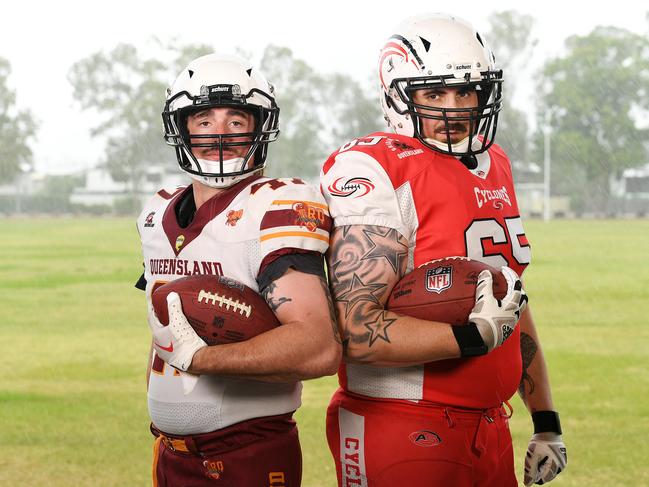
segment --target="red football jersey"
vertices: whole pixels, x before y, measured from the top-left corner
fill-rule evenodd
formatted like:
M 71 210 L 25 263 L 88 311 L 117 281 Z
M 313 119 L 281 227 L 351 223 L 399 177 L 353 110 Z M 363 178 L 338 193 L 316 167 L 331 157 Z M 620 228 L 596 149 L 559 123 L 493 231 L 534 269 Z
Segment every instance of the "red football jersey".
M 375 225 L 397 229 L 409 242 L 408 271 L 430 260 L 457 255 L 479 260 L 498 268 L 506 264 L 521 275 L 531 259 L 530 247 L 525 236 L 516 200 L 509 159 L 497 145 L 477 157 L 477 168 L 469 169 L 456 158 L 432 150 L 414 138 L 394 134 L 376 133 L 363 138 L 353 140 L 331 155 L 324 165 L 321 176 L 321 188 L 329 207 L 334 226 L 353 225 Z M 508 399 L 516 392 L 522 375 L 519 328 L 503 346 L 484 356 L 467 359 L 446 360 L 413 367 L 389 368 L 345 363 L 340 370 L 341 388 L 370 397 L 427 401 L 464 407 L 481 408 L 492 407 Z

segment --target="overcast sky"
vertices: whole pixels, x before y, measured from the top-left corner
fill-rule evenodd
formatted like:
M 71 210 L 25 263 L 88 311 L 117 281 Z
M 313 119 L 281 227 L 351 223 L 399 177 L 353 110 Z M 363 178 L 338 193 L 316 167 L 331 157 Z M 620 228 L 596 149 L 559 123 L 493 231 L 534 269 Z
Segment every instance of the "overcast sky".
M 514 9 L 537 18 L 535 34 L 539 39 L 538 55 L 544 57 L 560 53 L 565 39 L 572 35 L 586 35 L 597 25 L 614 25 L 639 33 L 649 33 L 647 14 L 649 7 L 644 0 L 594 1 L 551 0 L 532 2 L 509 0 L 467 0 L 449 3 L 418 0 L 389 2 L 379 1 L 329 0 L 325 2 L 301 1 L 221 1 L 116 0 L 97 2 L 4 0 L 1 8 L 0 56 L 9 60 L 13 68 L 9 86 L 17 92 L 19 106 L 31 109 L 40 123 L 38 139 L 33 145 L 38 170 L 51 173 L 69 172 L 94 165 L 102 159 L 102 144 L 90 139 L 89 128 L 95 124 L 91 115 L 82 113 L 73 101 L 66 75 L 72 63 L 99 50 L 111 50 L 119 41 L 141 46 L 154 36 L 164 41 L 174 37 L 185 43 L 199 42 L 215 46 L 221 52 L 231 52 L 237 45 L 252 53 L 257 60 L 268 43 L 290 47 L 297 57 L 305 60 L 320 71 L 344 71 L 362 80 L 374 69 L 379 49 L 394 25 L 410 14 L 439 11 L 452 13 L 471 21 L 478 30 L 488 30 L 487 18 L 492 12 Z M 492 46 L 497 56 L 499 46 Z

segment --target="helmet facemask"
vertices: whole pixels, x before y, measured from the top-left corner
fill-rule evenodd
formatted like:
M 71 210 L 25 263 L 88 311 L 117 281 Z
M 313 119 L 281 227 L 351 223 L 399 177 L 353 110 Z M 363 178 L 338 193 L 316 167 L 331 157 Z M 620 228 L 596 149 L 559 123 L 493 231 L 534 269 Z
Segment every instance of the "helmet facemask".
M 502 103 L 502 71 L 487 71 L 482 73 L 480 82 L 471 80 L 469 72 L 459 79 L 452 75 L 411 77 L 394 79 L 391 84 L 392 92 L 396 94 L 402 103 L 389 102 L 397 113 L 411 117 L 415 137 L 428 147 L 436 151 L 458 157 L 478 154 L 487 150 L 494 142 L 498 118 Z M 478 101 L 477 106 L 471 107 L 449 108 L 437 107 L 416 103 L 414 97 L 416 91 L 436 88 L 476 90 Z M 425 135 L 423 125 L 425 119 L 441 121 L 446 132 L 446 142 Z M 462 141 L 452 142 L 450 131 L 456 123 L 462 123 L 463 130 L 468 122 L 468 133 Z
M 176 154 L 180 167 L 198 181 L 211 187 L 222 188 L 228 187 L 265 167 L 268 144 L 276 140 L 279 134 L 279 110 L 273 97 L 255 87 L 245 95 L 238 84 L 217 84 L 201 87 L 199 96 L 192 96 L 188 91 L 181 91 L 168 99 L 162 115 L 165 132 L 164 137 L 167 143 L 175 148 Z M 220 134 L 216 133 L 200 134 L 190 134 L 187 127 L 188 116 L 199 111 L 211 108 L 234 108 L 252 114 L 254 121 L 254 131 L 250 132 Z M 207 147 L 218 149 L 218 159 L 210 160 L 197 158 L 192 149 Z M 248 147 L 244 156 L 224 159 L 224 151 L 241 147 Z
M 455 16 L 440 13 L 416 15 L 405 20 L 396 27 L 380 52 L 378 70 L 382 109 L 389 126 L 398 134 L 414 137 L 433 150 L 458 157 L 475 155 L 487 150 L 494 142 L 499 112 L 502 104 L 503 71 L 496 68 L 494 54 L 476 30 L 468 22 Z M 453 90 L 468 90 L 477 94 L 477 102 L 453 104 L 444 109 L 434 100 L 415 99 L 415 94 L 422 89 L 446 91 Z M 456 126 L 454 131 L 453 123 L 462 123 L 462 131 Z M 464 134 L 466 139 L 459 141 L 458 137 Z M 435 134 L 440 140 L 430 137 Z

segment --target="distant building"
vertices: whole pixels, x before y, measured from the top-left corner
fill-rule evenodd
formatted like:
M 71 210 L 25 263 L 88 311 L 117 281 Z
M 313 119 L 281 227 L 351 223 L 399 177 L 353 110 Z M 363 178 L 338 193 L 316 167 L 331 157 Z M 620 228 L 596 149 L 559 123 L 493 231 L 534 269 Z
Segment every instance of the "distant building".
M 543 169 L 540 165 L 533 162 L 512 161 L 517 199 L 519 210 L 522 216 L 526 218 L 539 218 L 543 217 L 544 211 L 544 204 L 545 186 L 543 180 Z M 570 199 L 566 196 L 552 196 L 550 199 L 550 216 L 553 218 L 562 218 L 570 215 Z
M 649 198 L 649 164 L 648 164 L 640 168 L 628 169 L 623 172 L 623 177 L 624 193 L 628 196 L 637 196 Z
M 10 183 L 0 185 L 0 195 L 10 196 L 14 196 L 18 194 L 25 195 L 30 195 L 39 191 L 43 188 L 43 186 L 45 175 L 41 173 L 31 172 L 22 172 L 15 180 Z
M 71 196 L 71 202 L 88 206 L 101 205 L 114 206 L 117 201 L 131 195 L 130 182 L 119 182 L 114 180 L 106 169 L 99 167 L 88 170 L 85 175 L 85 185 L 74 190 Z M 163 187 L 171 187 L 188 184 L 189 180 L 188 176 L 174 169 L 174 173 L 166 173 L 161 167 L 150 167 L 147 172 L 144 180 L 140 185 L 137 191 L 137 195 L 142 205 L 157 191 Z
M 0 213 L 21 213 L 23 210 L 23 202 L 34 194 L 42 190 L 44 186 L 45 179 L 45 175 L 41 173 L 29 172 L 21 172 L 13 182 L 0 185 L 0 198 L 1 204 L 0 209 Z
M 622 213 L 639 217 L 644 217 L 649 216 L 649 164 L 639 168 L 628 169 L 623 172 L 621 183 L 623 195 L 621 199 Z

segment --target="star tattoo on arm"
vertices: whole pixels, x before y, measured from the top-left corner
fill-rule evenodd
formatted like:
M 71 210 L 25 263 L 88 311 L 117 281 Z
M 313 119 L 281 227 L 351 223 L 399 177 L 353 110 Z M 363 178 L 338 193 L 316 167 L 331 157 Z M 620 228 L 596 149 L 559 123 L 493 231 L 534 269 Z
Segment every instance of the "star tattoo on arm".
M 371 283 L 365 284 L 358 275 L 354 273 L 350 285 L 348 289 L 337 296 L 337 302 L 345 304 L 345 317 L 347 317 L 354 306 L 362 301 L 368 301 L 380 305 L 380 301 L 374 293 L 377 292 L 386 287 L 386 284 Z
M 371 347 L 378 338 L 390 344 L 390 341 L 387 332 L 388 327 L 396 321 L 395 319 L 386 318 L 384 311 L 378 317 L 376 321 L 364 323 L 364 326 L 370 331 L 369 342 L 369 347 Z
M 399 319 L 394 319 L 385 309 L 390 290 L 405 272 L 408 258 L 408 241 L 397 231 L 391 228 L 366 225 L 350 225 L 336 228 L 333 232 L 328 255 L 330 285 L 345 348 L 355 345 L 354 350 L 355 358 L 361 361 L 362 349 L 366 351 L 379 340 L 386 345 L 391 343 L 386 329 Z
M 360 258 L 364 260 L 379 259 L 384 258 L 391 266 L 396 275 L 399 271 L 400 262 L 408 255 L 408 247 L 404 242 L 403 237 L 394 229 L 388 228 L 382 229 L 379 227 L 371 227 L 362 231 L 372 247 Z

